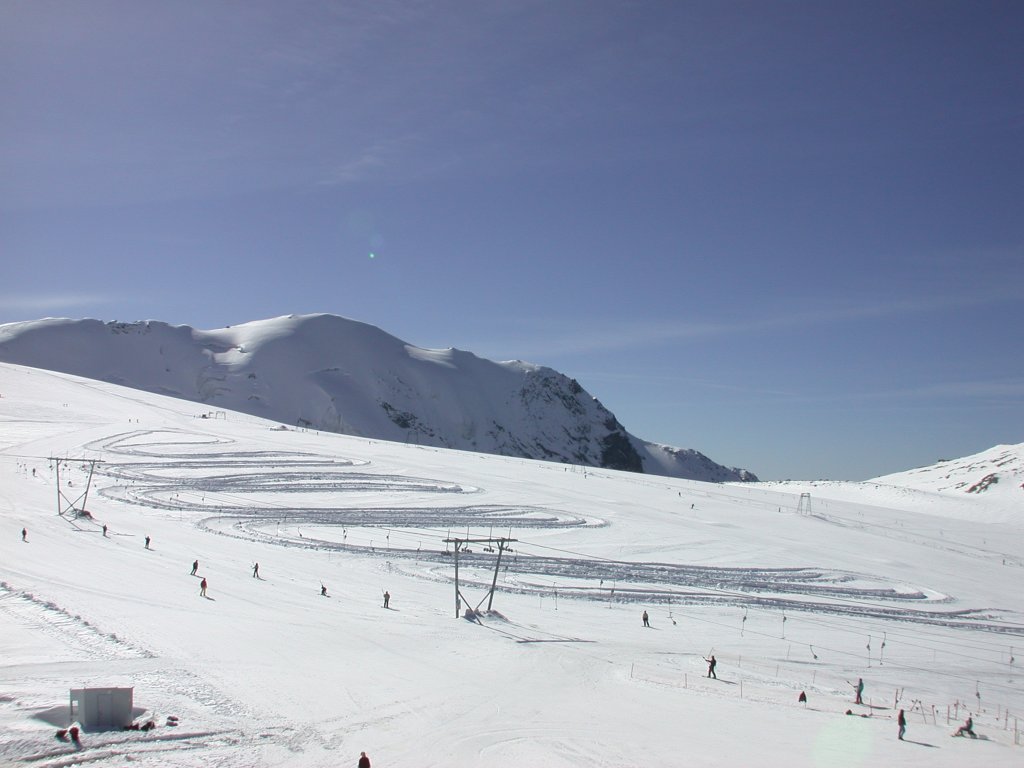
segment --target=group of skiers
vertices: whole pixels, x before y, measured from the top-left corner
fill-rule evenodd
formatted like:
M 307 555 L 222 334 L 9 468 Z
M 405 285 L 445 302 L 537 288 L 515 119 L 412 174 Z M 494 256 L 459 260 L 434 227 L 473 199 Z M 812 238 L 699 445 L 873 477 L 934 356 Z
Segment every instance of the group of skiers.
M 208 583 L 205 577 L 201 577 L 200 588 L 200 596 L 205 597 L 207 596 Z M 383 592 L 383 608 L 389 608 L 391 594 L 387 591 Z M 259 562 L 253 564 L 252 575 L 253 578 L 261 579 L 259 571 Z M 198 576 L 199 563 L 198 559 L 193 562 L 190 575 L 194 576 Z M 146 535 L 144 539 L 144 549 L 151 550 L 152 536 Z M 26 543 L 28 542 L 27 535 L 28 537 L 27 527 L 21 528 L 21 540 Z M 102 524 L 102 533 L 104 537 L 108 537 L 108 525 Z M 321 584 L 321 596 L 328 596 L 327 587 Z
M 973 719 L 970 715 L 962 727 L 961 725 L 953 735 L 956 736 L 968 736 L 972 738 L 978 738 L 973 729 Z M 898 740 L 903 741 L 906 733 L 907 723 L 906 715 L 904 709 L 900 709 L 897 715 L 898 736 Z M 863 706 L 863 701 L 864 683 L 863 678 L 858 678 L 858 682 L 854 685 L 855 699 L 855 703 Z M 847 714 L 853 714 L 851 710 L 847 710 Z
M 973 729 L 973 717 L 968 717 L 966 721 L 953 735 L 978 738 Z M 897 716 L 898 740 L 904 740 L 907 724 L 905 710 L 900 709 Z M 854 704 L 863 705 L 863 695 L 865 687 L 863 678 L 859 678 L 853 686 L 855 699 Z M 707 677 L 717 679 L 716 667 L 718 662 L 713 654 L 703 660 L 708 664 Z M 370 768 L 370 761 L 365 752 L 362 752 L 358 764 L 358 768 Z M 207 597 L 208 583 L 206 577 L 201 577 L 200 588 L 200 596 Z M 391 594 L 385 590 L 383 594 L 383 608 L 389 608 Z M 643 627 L 650 627 L 649 614 L 645 609 L 642 614 Z M 197 558 L 193 563 L 190 575 L 194 576 L 198 575 L 199 563 Z M 253 564 L 252 577 L 260 579 L 258 562 Z M 27 528 L 23 527 L 21 531 L 21 540 L 27 543 Z M 78 732 L 76 728 L 71 728 L 71 739 L 77 741 Z M 806 693 L 801 691 L 799 701 L 806 705 L 807 700 Z M 151 538 L 148 534 L 145 538 L 145 548 L 150 550 Z M 327 587 L 321 583 L 321 596 L 328 596 Z M 108 526 L 103 523 L 102 532 L 105 538 L 108 533 Z M 852 710 L 847 710 L 846 714 L 853 714 Z
M 108 534 L 109 532 L 108 525 L 104 523 L 101 527 L 102 537 L 109 538 Z M 21 530 L 21 540 L 27 543 L 27 528 L 23 527 Z M 146 549 L 150 549 L 151 538 L 148 534 L 144 540 L 144 545 Z
M 968 736 L 973 739 L 977 739 L 977 735 L 973 729 L 973 717 L 969 716 L 963 725 L 959 727 L 953 736 L 960 737 Z M 898 733 L 898 740 L 904 740 L 907 724 L 905 710 L 900 709 L 897 717 Z
M 973 718 L 969 716 L 964 725 L 959 727 L 953 736 L 968 736 L 972 738 L 978 738 L 973 729 Z M 856 683 L 852 684 L 855 699 L 854 704 L 863 705 L 863 696 L 865 685 L 863 678 L 858 678 Z M 907 724 L 905 711 L 900 709 L 897 716 L 898 734 L 898 740 L 904 740 Z M 716 671 L 717 661 L 713 654 L 708 658 L 702 658 L 708 665 L 707 678 L 718 679 Z M 642 614 L 642 623 L 644 627 L 650 627 L 648 611 L 644 610 Z M 801 691 L 798 697 L 798 702 L 807 705 L 807 692 Z M 850 715 L 854 714 L 852 710 L 847 710 L 846 714 Z
M 200 597 L 207 597 L 208 582 L 205 576 L 201 577 L 200 588 Z M 389 591 L 385 590 L 383 593 L 383 608 L 389 608 L 391 596 Z M 193 562 L 190 575 L 194 576 L 198 576 L 199 564 L 198 558 Z M 262 580 L 259 574 L 259 562 L 253 564 L 252 577 Z M 320 589 L 320 596 L 329 597 L 328 588 L 321 582 Z M 146 548 L 149 548 L 150 537 L 146 536 Z

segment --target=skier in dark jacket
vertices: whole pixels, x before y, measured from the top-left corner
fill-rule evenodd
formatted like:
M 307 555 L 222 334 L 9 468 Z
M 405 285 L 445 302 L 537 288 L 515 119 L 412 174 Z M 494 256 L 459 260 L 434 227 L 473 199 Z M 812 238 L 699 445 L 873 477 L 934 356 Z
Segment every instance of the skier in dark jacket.
M 862 678 L 858 678 L 858 683 L 854 686 L 855 690 L 855 704 L 863 705 L 862 696 L 864 689 L 864 682 Z
M 23 527 L 21 534 L 22 534 L 22 540 L 23 542 L 27 542 L 27 529 Z
M 900 709 L 897 720 L 899 729 L 898 736 L 898 740 L 904 740 L 904 737 L 906 729 L 906 719 L 904 709 Z
M 708 664 L 708 672 L 707 677 L 717 679 L 716 669 L 717 663 L 716 659 L 713 654 L 709 659 L 704 659 Z
M 649 627 L 650 626 L 649 621 L 649 617 L 647 611 L 645 610 L 642 615 L 643 626 L 645 627 Z
M 199 565 L 199 561 L 195 560 L 192 567 L 191 573 L 190 575 L 196 576 Z
M 204 577 L 201 581 L 201 588 L 200 595 L 206 598 L 207 586 L 207 581 Z
M 371 768 L 371 763 L 365 752 L 362 752 L 358 762 L 358 768 Z

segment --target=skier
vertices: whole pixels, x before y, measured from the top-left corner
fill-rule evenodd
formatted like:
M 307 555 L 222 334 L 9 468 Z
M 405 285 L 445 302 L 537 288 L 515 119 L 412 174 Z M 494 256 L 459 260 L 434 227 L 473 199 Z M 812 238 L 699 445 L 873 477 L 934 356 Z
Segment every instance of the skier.
M 390 598 L 390 593 L 387 591 L 385 591 L 383 597 L 383 607 L 388 609 Z
M 371 768 L 371 763 L 365 752 L 361 752 L 361 756 L 358 762 L 358 768 Z
M 27 542 L 27 529 L 23 527 L 21 534 L 22 534 L 22 540 L 23 542 Z
M 855 704 L 863 705 L 862 696 L 864 688 L 864 683 L 862 678 L 858 678 L 858 683 L 854 686 L 855 690 Z
M 321 584 L 321 596 L 328 596 L 327 589 L 325 585 Z
M 707 677 L 717 679 L 716 669 L 717 663 L 714 654 L 708 659 L 704 659 L 708 664 L 708 672 Z
M 106 524 L 103 524 L 102 528 L 102 532 L 104 537 L 107 537 L 107 534 L 108 528 Z
M 904 740 L 904 737 L 906 729 L 906 720 L 905 713 L 903 709 L 901 709 L 898 714 L 897 722 L 899 727 L 898 738 L 900 740 Z
M 806 705 L 807 701 L 807 697 L 805 692 L 801 691 L 798 697 L 798 702 Z
M 207 581 L 204 576 L 201 581 L 201 588 L 200 595 L 206 598 L 207 586 Z
M 973 730 L 973 720 L 971 716 L 969 716 L 964 725 L 958 728 L 954 735 L 955 736 L 961 736 L 968 735 L 972 738 L 977 738 L 977 736 Z
M 199 561 L 195 560 L 192 567 L 191 573 L 190 575 L 196 576 L 199 565 Z
M 642 615 L 643 626 L 645 627 L 649 627 L 649 617 L 647 611 L 645 610 Z
M 260 578 L 259 575 L 259 566 L 258 562 L 254 564 L 254 565 L 252 574 L 253 578 Z
M 150 547 L 151 537 L 147 535 L 145 538 L 145 547 L 147 550 L 151 548 Z

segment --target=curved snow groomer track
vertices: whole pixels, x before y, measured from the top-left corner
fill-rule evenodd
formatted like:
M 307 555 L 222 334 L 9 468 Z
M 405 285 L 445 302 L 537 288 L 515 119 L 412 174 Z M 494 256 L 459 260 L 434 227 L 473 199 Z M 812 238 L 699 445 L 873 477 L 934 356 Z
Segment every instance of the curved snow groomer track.
M 576 553 L 556 557 L 543 552 L 549 548 L 527 544 L 530 530 L 585 529 L 609 525 L 604 521 L 531 505 L 458 503 L 482 489 L 447 480 L 370 471 L 370 461 L 291 451 L 234 451 L 232 441 L 210 434 L 167 430 L 128 432 L 93 444 L 89 448 L 126 459 L 121 463 L 107 459 L 98 471 L 118 483 L 100 491 L 105 496 L 157 510 L 194 514 L 196 526 L 213 533 L 283 546 L 383 557 L 409 575 L 440 581 L 450 581 L 452 554 L 442 542 L 451 530 L 498 529 L 524 542 L 504 560 L 503 590 L 525 594 L 548 594 L 555 579 L 562 597 L 592 600 L 734 607 L 813 613 L 1024 635 L 1024 627 L 1000 622 L 995 612 L 981 609 L 935 610 L 953 598 L 913 587 L 898 587 L 878 576 L 814 567 L 773 568 L 701 566 L 676 563 L 618 561 Z M 463 580 L 486 588 L 496 561 L 493 554 L 468 550 L 459 554 Z M 438 503 L 422 503 L 427 496 L 438 497 Z M 395 496 L 409 498 L 409 504 L 396 503 Z M 391 503 L 379 504 L 384 493 Z

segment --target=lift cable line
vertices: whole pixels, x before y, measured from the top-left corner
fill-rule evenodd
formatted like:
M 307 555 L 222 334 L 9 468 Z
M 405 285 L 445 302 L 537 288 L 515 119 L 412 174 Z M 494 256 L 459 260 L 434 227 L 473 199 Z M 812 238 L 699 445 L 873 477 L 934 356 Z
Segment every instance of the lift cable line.
M 459 618 L 462 601 L 469 607 L 470 603 L 460 591 L 459 572 L 459 551 L 469 551 L 466 545 L 473 543 L 486 544 L 489 551 L 493 551 L 490 545 L 497 545 L 497 557 L 491 586 L 484 598 L 472 610 L 472 616 L 478 620 L 478 613 L 484 599 L 488 599 L 487 610 L 491 611 L 502 556 L 505 551 L 514 551 L 507 545 L 519 540 L 505 537 L 495 538 L 473 538 L 451 537 L 444 539 L 444 544 L 454 544 L 455 594 L 455 617 Z

